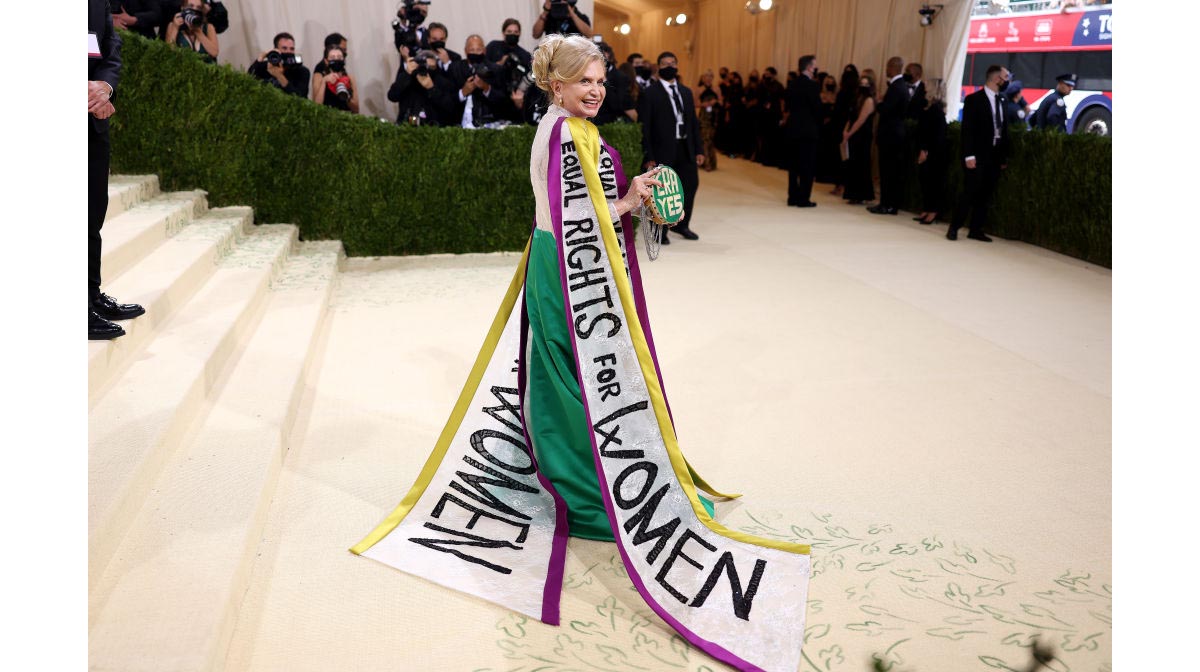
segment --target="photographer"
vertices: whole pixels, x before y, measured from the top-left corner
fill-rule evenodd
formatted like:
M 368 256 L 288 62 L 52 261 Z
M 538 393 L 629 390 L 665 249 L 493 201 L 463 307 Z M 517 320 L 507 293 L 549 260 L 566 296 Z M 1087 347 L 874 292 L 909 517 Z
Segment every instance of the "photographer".
M 427 48 L 433 51 L 437 54 L 440 68 L 445 72 L 449 70 L 451 64 L 462 60 L 462 56 L 456 52 L 447 49 L 446 45 L 448 37 L 448 30 L 444 24 L 436 22 L 430 24 L 428 31 L 428 41 Z
M 545 0 L 542 12 L 533 25 L 532 35 L 535 39 L 539 39 L 545 34 L 580 34 L 586 37 L 592 37 L 593 31 L 589 17 L 576 9 L 577 0 Z
M 438 55 L 431 50 L 424 49 L 418 51 L 415 57 L 405 59 L 387 95 L 388 99 L 399 104 L 397 124 L 441 126 L 452 122 L 456 111 L 457 99 L 454 84 L 438 65 Z
M 409 54 L 402 54 L 405 59 L 416 54 L 416 50 L 427 45 L 429 28 L 421 27 L 428 15 L 429 7 L 429 0 L 402 0 L 397 9 L 396 17 L 392 22 L 394 34 L 394 43 L 398 53 L 406 48 Z
M 220 0 L 202 0 L 201 9 L 206 21 L 215 29 L 217 34 L 222 34 L 229 28 L 228 10 Z M 162 18 L 158 20 L 156 28 L 158 36 L 166 41 L 167 32 L 175 14 L 181 10 L 181 0 L 149 0 L 150 4 L 156 4 L 160 9 L 155 15 Z M 153 38 L 153 34 L 147 36 Z
M 341 50 L 343 58 L 348 54 L 348 42 L 343 34 L 335 32 L 325 36 L 323 47 L 324 53 L 328 53 L 329 49 L 335 47 Z M 320 86 L 315 76 L 318 75 L 328 75 L 330 71 L 328 63 L 324 58 L 313 67 L 312 99 L 316 100 L 317 91 Z
M 286 92 L 303 98 L 307 97 L 310 78 L 309 70 L 301 62 L 295 51 L 295 39 L 290 33 L 282 32 L 275 36 L 273 42 L 273 50 L 265 52 L 248 68 L 249 74 Z
M 521 32 L 521 23 L 513 17 L 505 20 L 502 26 L 503 40 L 493 41 L 486 46 L 486 59 L 500 67 L 502 71 L 502 81 L 512 106 L 507 108 L 505 116 L 515 123 L 524 123 L 524 108 L 531 90 L 537 88 L 533 86 L 532 65 L 532 56 L 518 44 Z
M 325 49 L 323 62 L 327 69 L 325 73 L 315 73 L 313 77 L 314 94 L 313 99 L 316 103 L 357 114 L 359 110 L 358 90 L 355 78 L 346 71 L 344 50 L 337 46 L 330 46 Z
M 206 21 L 202 0 L 185 0 L 179 13 L 176 14 L 167 29 L 166 42 L 198 53 L 206 63 L 216 63 L 220 51 L 215 27 Z
M 111 6 L 113 27 L 132 31 L 150 39 L 155 39 L 157 26 L 160 21 L 161 14 L 159 0 L 115 0 Z
M 504 106 L 508 100 L 507 91 L 502 81 L 503 71 L 497 66 L 486 61 L 484 41 L 480 35 L 471 35 L 466 40 L 465 47 L 466 59 L 453 62 L 449 69 L 449 74 L 455 85 L 459 90 L 457 94 L 461 113 L 461 126 L 465 128 L 476 128 L 501 120 L 505 114 Z

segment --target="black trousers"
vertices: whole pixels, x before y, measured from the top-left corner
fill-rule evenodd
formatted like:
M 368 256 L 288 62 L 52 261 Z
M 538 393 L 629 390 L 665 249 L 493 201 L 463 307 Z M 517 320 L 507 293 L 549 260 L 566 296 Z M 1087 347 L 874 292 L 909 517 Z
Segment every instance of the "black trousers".
M 972 234 L 984 234 L 987 223 L 987 212 L 1000 175 L 1000 168 L 997 162 L 978 156 L 976 169 L 964 169 L 964 190 L 961 195 L 950 229 L 956 231 L 964 225 L 969 215 L 970 219 L 969 229 Z
M 900 208 L 903 204 L 903 191 L 906 163 L 904 157 L 904 142 L 887 141 L 878 143 L 878 160 L 880 175 L 880 207 L 891 208 Z
M 688 140 L 677 140 L 676 165 L 671 166 L 679 176 L 684 194 L 684 216 L 674 228 L 675 230 L 690 229 L 690 223 L 699 182 L 698 167 L 696 163 L 696 156 L 690 147 Z
M 100 233 L 108 206 L 108 184 L 110 161 L 110 141 L 108 132 L 100 133 L 89 127 L 88 180 L 88 238 L 89 242 L 88 271 L 88 295 L 89 301 L 100 293 L 102 240 Z
M 802 204 L 810 201 L 816 168 L 818 143 L 817 139 L 789 138 L 786 143 L 786 148 L 788 159 L 789 178 L 787 200 L 787 204 Z

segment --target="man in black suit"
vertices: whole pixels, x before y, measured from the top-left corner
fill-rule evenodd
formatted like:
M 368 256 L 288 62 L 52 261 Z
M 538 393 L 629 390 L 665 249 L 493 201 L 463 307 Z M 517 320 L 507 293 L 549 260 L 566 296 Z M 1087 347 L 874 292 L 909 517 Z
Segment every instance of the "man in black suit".
M 1010 72 L 1002 66 L 992 65 L 986 71 L 984 87 L 966 97 L 962 111 L 961 154 L 964 164 L 965 187 L 947 234 L 948 240 L 957 240 L 957 230 L 962 227 L 969 214 L 971 220 L 968 238 L 990 243 L 992 239 L 984 233 L 988 208 L 1001 172 L 1006 167 L 1009 148 L 1009 129 L 1003 114 L 1004 98 L 1000 91 L 1009 82 Z
M 906 163 L 904 159 L 905 149 L 905 130 L 904 121 L 912 91 L 902 78 L 903 60 L 899 57 L 893 57 L 888 60 L 885 71 L 888 78 L 888 86 L 883 99 L 877 107 L 879 118 L 876 137 L 880 175 L 880 200 L 878 205 L 868 209 L 871 213 L 896 215 L 903 200 L 903 185 Z
M 923 67 L 918 63 L 910 63 L 905 66 L 903 79 L 908 85 L 911 91 L 909 103 L 906 110 L 906 117 L 916 122 L 929 104 L 926 88 L 923 79 Z
M 677 58 L 672 52 L 664 52 L 658 56 L 658 78 L 643 91 L 638 103 L 638 117 L 642 124 L 642 142 L 645 171 L 661 163 L 672 168 L 679 175 L 684 193 L 684 217 L 671 230 L 688 240 L 696 240 L 700 237 L 689 229 L 699 179 L 697 167 L 705 162 L 692 92 L 678 80 Z M 662 234 L 662 243 L 668 243 L 666 227 Z
M 453 122 L 465 128 L 478 128 L 503 119 L 508 95 L 501 68 L 486 60 L 485 47 L 482 37 L 476 34 L 467 38 L 464 50 L 466 58 L 451 63 L 447 73 L 457 91 L 456 95 L 456 109 Z
M 806 55 L 799 59 L 799 76 L 789 84 L 786 95 L 786 114 L 785 133 L 789 173 L 787 205 L 797 207 L 816 207 L 811 200 L 822 114 L 820 95 L 815 78 L 817 63 L 814 55 Z
M 89 129 L 88 180 L 89 230 L 88 294 L 89 340 L 108 340 L 125 334 L 123 328 L 109 320 L 129 319 L 145 313 L 144 308 L 135 304 L 121 304 L 100 291 L 102 238 L 100 234 L 108 204 L 108 179 L 110 155 L 109 118 L 115 111 L 112 99 L 119 81 L 121 65 L 120 55 L 121 41 L 114 29 L 109 0 L 89 0 L 88 17 L 89 41 L 89 72 L 88 95 Z

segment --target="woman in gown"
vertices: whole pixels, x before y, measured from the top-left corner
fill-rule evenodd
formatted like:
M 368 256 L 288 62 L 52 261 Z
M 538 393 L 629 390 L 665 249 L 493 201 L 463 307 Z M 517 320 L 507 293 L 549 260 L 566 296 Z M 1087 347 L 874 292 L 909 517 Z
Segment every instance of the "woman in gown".
M 848 119 L 843 135 L 843 141 L 848 143 L 848 153 L 846 181 L 843 197 L 852 204 L 861 204 L 875 199 L 871 162 L 871 152 L 873 141 L 873 124 L 875 112 L 875 82 L 871 74 L 865 71 L 861 78 L 854 115 Z
M 550 35 L 533 54 L 534 80 L 551 102 L 536 131 L 529 169 L 536 213 L 532 235 L 453 412 L 417 480 L 393 512 L 351 551 L 445 586 L 483 598 L 553 625 L 559 625 L 567 536 L 614 542 L 630 581 L 649 607 L 687 640 L 716 659 L 744 670 L 795 670 L 800 664 L 810 563 L 808 545 L 756 537 L 724 527 L 714 517 L 712 498 L 727 498 L 694 473 L 679 448 L 655 352 L 629 214 L 651 197 L 653 188 L 682 193 L 677 176 L 656 169 L 625 182 L 620 158 L 588 120 L 599 111 L 605 96 L 605 62 L 596 44 L 581 36 Z

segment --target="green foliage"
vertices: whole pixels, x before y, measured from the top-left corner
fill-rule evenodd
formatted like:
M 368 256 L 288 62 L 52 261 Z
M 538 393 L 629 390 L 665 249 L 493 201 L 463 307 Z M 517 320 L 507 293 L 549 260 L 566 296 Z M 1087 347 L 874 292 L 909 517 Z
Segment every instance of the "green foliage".
M 1023 241 L 1110 268 L 1112 263 L 1112 143 L 1110 138 L 1084 134 L 1076 135 L 1039 131 L 1011 131 L 1012 150 L 1008 167 L 1002 174 L 989 216 L 989 231 L 1005 238 Z M 960 124 L 952 123 L 948 132 L 951 161 L 948 177 L 947 206 L 952 210 L 957 207 L 963 184 L 963 169 L 959 156 Z M 920 212 L 920 190 L 915 170 L 908 185 L 909 209 Z M 953 213 L 947 211 L 940 217 L 948 222 Z M 909 138 L 915 137 L 915 127 L 910 129 Z
M 520 250 L 526 242 L 534 216 L 534 202 L 529 179 L 529 156 L 535 128 L 526 126 L 495 130 L 401 127 L 375 118 L 349 114 L 288 95 L 232 68 L 205 65 L 190 53 L 122 31 L 124 65 L 112 125 L 113 165 L 117 172 L 158 174 L 164 189 L 206 188 L 212 206 L 253 205 L 258 222 L 297 223 L 304 239 L 340 239 L 349 255 L 363 256 Z M 640 127 L 629 123 L 604 126 L 602 136 L 619 152 L 630 171 L 641 163 Z

